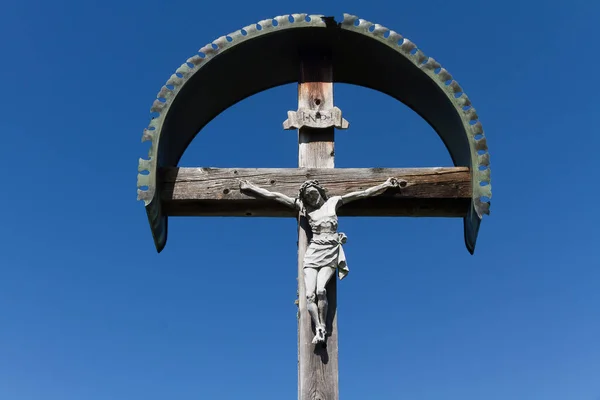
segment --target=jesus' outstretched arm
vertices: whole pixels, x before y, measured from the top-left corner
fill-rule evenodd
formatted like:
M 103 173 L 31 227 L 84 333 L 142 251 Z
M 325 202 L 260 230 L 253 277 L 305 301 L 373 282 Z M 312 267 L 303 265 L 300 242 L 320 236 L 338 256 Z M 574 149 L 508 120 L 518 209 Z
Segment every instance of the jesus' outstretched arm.
M 287 206 L 293 208 L 298 208 L 298 202 L 294 199 L 281 193 L 270 191 L 259 187 L 251 183 L 246 180 L 240 180 L 240 190 L 243 192 L 249 192 L 267 199 L 274 200 Z
M 397 187 L 399 186 L 398 182 L 396 178 L 388 178 L 385 182 L 379 185 L 369 188 L 365 190 L 352 192 L 346 194 L 341 197 L 341 203 L 346 204 L 352 201 L 378 195 L 382 193 L 386 190 L 391 187 Z

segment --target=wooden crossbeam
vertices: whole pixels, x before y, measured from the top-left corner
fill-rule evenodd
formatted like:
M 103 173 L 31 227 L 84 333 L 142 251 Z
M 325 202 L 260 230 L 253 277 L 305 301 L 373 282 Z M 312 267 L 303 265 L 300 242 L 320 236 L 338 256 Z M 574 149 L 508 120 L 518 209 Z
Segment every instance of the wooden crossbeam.
M 389 168 L 291 168 L 283 169 L 261 168 L 174 168 L 159 170 L 163 211 L 170 216 L 246 216 L 269 217 L 297 217 L 295 210 L 286 208 L 278 203 L 246 195 L 239 191 L 239 179 L 246 179 L 259 186 L 296 198 L 300 185 L 307 179 L 317 179 L 330 195 L 341 195 L 352 191 L 365 189 L 383 182 L 390 176 L 407 183 L 401 189 L 391 189 L 379 196 L 354 202 L 340 208 L 339 216 L 402 216 L 435 217 L 464 217 L 469 209 L 471 194 L 471 176 L 468 167 L 412 168 L 405 169 Z

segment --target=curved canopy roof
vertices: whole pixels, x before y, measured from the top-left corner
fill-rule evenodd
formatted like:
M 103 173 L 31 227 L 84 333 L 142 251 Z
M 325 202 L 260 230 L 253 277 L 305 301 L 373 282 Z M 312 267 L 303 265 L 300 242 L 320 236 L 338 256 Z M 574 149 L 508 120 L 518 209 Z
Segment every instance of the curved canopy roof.
M 238 102 L 259 92 L 281 85 L 298 82 L 299 76 L 300 55 L 303 49 L 326 48 L 331 53 L 335 82 L 353 84 L 373 89 L 387 94 L 407 105 L 429 123 L 445 144 L 455 165 L 470 167 L 472 178 L 472 204 L 464 222 L 466 247 L 473 253 L 482 216 L 489 213 L 489 201 L 491 194 L 489 156 L 481 124 L 471 102 L 457 82 L 436 60 L 425 55 L 414 43 L 388 28 L 345 14 L 343 22 L 337 23 L 331 18 L 315 15 L 295 14 L 281 16 L 254 24 L 220 38 L 202 48 L 177 69 L 160 91 L 151 109 L 154 116 L 143 135 L 142 141 L 152 141 L 148 159 L 140 159 L 138 179 L 138 198 L 145 203 L 156 247 L 159 252 L 165 247 L 167 236 L 167 218 L 161 211 L 159 183 L 157 179 L 157 168 L 177 165 L 187 147 L 202 128 L 223 111 Z

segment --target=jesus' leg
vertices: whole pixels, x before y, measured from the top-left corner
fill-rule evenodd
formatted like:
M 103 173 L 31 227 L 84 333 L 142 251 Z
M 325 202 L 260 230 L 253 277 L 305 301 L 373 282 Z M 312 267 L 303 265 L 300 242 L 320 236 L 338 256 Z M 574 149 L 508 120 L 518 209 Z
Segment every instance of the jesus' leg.
M 315 330 L 319 325 L 319 315 L 317 305 L 317 298 L 316 294 L 317 282 L 317 278 L 318 270 L 314 268 L 304 268 L 304 274 L 305 288 L 307 303 L 307 310 L 315 326 Z M 315 336 L 312 343 L 316 343 L 317 336 Z
M 317 335 L 320 336 L 320 341 L 324 342 L 326 334 L 326 327 L 328 308 L 328 304 L 326 286 L 329 281 L 335 272 L 335 268 L 331 267 L 323 267 L 319 269 L 317 280 L 317 286 L 316 291 L 318 302 L 319 322 L 320 320 L 319 326 L 317 326 Z

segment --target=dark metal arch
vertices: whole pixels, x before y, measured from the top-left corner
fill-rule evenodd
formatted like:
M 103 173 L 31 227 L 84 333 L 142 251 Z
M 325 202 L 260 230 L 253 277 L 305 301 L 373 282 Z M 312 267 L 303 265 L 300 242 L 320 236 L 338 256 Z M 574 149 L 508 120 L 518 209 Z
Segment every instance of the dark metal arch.
M 159 252 L 165 247 L 167 236 L 167 218 L 161 211 L 157 172 L 158 167 L 176 166 L 187 147 L 202 128 L 220 113 L 234 104 L 256 93 L 278 86 L 298 81 L 300 53 L 304 48 L 328 48 L 331 52 L 334 71 L 334 81 L 367 87 L 387 94 L 402 102 L 416 112 L 430 124 L 445 144 L 455 165 L 470 167 L 472 176 L 472 205 L 464 221 L 465 242 L 469 252 L 473 253 L 482 216 L 489 213 L 489 201 L 491 194 L 489 155 L 482 127 L 475 110 L 459 85 L 437 61 L 424 55 L 411 41 L 382 26 L 345 14 L 343 22 L 339 23 L 319 15 L 293 14 L 262 21 L 220 38 L 209 44 L 179 67 L 159 93 L 151 109 L 155 115 L 143 135 L 142 141 L 152 141 L 148 159 L 140 159 L 138 171 L 138 199 L 144 200 L 156 247 Z

